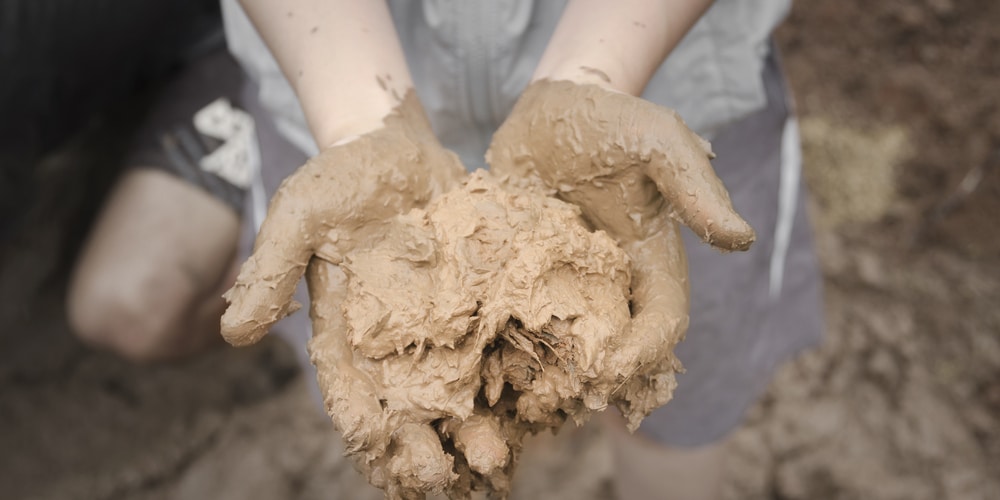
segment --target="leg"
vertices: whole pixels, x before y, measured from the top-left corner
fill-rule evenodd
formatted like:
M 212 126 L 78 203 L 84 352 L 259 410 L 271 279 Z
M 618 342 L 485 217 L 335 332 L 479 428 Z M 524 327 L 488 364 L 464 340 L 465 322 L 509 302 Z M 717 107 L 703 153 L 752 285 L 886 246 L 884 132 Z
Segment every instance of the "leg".
M 615 491 L 617 498 L 633 500 L 661 500 L 665 499 L 710 500 L 721 498 L 724 472 L 724 440 L 691 448 L 686 448 L 667 446 L 648 439 L 639 432 L 630 435 L 625 428 L 624 421 L 617 412 L 609 411 L 603 414 L 603 423 L 608 430 L 612 447 L 614 463 Z
M 108 348 L 134 360 L 163 359 L 187 354 L 221 342 L 218 322 L 225 305 L 220 296 L 233 279 L 234 259 L 240 225 L 239 218 L 232 209 L 199 188 L 169 174 L 155 169 L 131 169 L 119 181 L 101 214 L 77 264 L 68 294 L 68 313 L 70 324 L 76 334 L 89 343 Z
M 243 74 L 222 47 L 188 64 L 177 76 L 163 86 L 134 138 L 127 161 L 130 166 L 153 167 L 128 169 L 111 194 L 77 262 L 68 295 L 68 318 L 75 333 L 87 342 L 110 349 L 134 360 L 152 360 L 181 356 L 220 342 L 219 321 L 225 305 L 220 296 L 235 278 L 235 258 L 239 233 L 243 190 L 231 180 L 210 172 L 205 161 L 233 137 L 216 137 L 219 132 L 194 121 L 198 112 L 235 121 L 238 113 L 210 105 L 223 96 L 235 102 Z M 252 168 L 247 163 L 234 161 L 231 167 Z M 233 158 L 253 158 L 250 153 Z

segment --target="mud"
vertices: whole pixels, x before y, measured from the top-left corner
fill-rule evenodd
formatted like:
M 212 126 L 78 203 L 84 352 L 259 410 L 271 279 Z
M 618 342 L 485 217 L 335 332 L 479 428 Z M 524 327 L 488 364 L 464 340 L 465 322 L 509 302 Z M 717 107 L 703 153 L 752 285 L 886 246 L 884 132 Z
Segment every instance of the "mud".
M 752 228 L 733 210 L 727 192 L 710 167 L 711 145 L 688 129 L 676 113 L 628 95 L 566 81 L 532 82 L 494 138 L 487 159 L 500 182 L 484 171 L 473 173 L 460 188 L 449 188 L 455 158 L 438 147 L 413 91 L 385 120 L 382 128 L 323 151 L 285 181 L 274 197 L 251 256 L 225 298 L 230 304 L 222 319 L 222 335 L 236 347 L 256 343 L 272 324 L 299 307 L 289 297 L 307 267 L 314 335 L 309 347 L 329 414 L 365 476 L 391 498 L 421 498 L 426 492 L 445 492 L 456 499 L 483 488 L 505 498 L 524 435 L 560 427 L 568 418 L 579 426 L 594 412 L 616 405 L 633 431 L 647 414 L 670 399 L 681 364 L 672 353 L 689 325 L 687 266 L 677 223 L 684 222 L 706 241 L 724 250 L 744 250 L 755 240 Z
M 615 355 L 632 342 L 630 302 L 631 260 L 606 233 L 588 230 L 578 208 L 538 191 L 501 184 L 485 171 L 476 171 L 459 187 L 427 205 L 391 220 L 381 234 L 368 240 L 362 249 L 346 253 L 339 267 L 315 259 L 308 275 L 316 335 L 309 346 L 330 415 L 343 435 L 348 450 L 371 483 L 385 490 L 390 498 L 415 498 L 431 491 L 462 499 L 473 490 L 488 490 L 499 496 L 507 495 L 525 435 L 559 429 L 568 420 L 580 426 L 594 413 L 614 404 L 634 422 L 670 399 L 679 365 L 669 353 L 658 363 L 637 364 L 630 358 Z M 686 324 L 686 316 L 672 321 Z

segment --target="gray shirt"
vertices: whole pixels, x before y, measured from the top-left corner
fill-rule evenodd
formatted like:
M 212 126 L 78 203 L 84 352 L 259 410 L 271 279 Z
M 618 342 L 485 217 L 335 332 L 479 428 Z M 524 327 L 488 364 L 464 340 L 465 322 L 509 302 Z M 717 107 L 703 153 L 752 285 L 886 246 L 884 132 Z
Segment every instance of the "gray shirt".
M 480 2 L 458 0 L 392 0 L 388 1 L 417 90 L 435 130 L 444 145 L 457 152 L 470 170 L 484 165 L 483 156 L 494 130 L 498 127 L 529 80 L 566 4 L 563 0 L 507 0 Z M 718 0 L 690 31 L 653 76 L 642 97 L 677 110 L 692 129 L 709 138 L 721 128 L 762 108 L 766 100 L 761 76 L 770 34 L 787 12 L 791 0 Z M 221 0 L 229 48 L 259 87 L 259 100 L 273 116 L 280 132 L 308 155 L 316 154 L 317 148 L 310 135 L 300 105 L 272 56 L 235 0 Z M 656 29 L 654 20 L 643 20 L 648 28 Z

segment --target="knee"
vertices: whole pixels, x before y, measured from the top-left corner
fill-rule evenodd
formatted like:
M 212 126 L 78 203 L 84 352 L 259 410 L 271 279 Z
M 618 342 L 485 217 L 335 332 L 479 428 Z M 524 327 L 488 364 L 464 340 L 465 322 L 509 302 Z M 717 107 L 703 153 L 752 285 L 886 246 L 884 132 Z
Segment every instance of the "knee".
M 126 283 L 112 283 L 105 279 L 74 281 L 70 288 L 67 300 L 67 318 L 72 332 L 86 344 L 114 352 L 132 361 L 145 362 L 158 359 L 170 334 L 171 319 L 166 312 L 172 308 L 156 307 L 148 294 L 137 290 L 137 286 Z

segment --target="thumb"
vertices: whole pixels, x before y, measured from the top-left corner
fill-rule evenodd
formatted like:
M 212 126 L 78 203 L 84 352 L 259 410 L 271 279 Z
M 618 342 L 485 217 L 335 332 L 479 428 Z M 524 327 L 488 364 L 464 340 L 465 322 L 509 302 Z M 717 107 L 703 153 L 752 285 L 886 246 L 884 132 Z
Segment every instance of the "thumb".
M 663 220 L 658 223 L 662 229 L 644 240 L 627 243 L 623 247 L 632 259 L 633 265 L 632 285 L 633 301 L 633 318 L 632 327 L 627 337 L 613 355 L 619 367 L 652 366 L 673 356 L 673 348 L 684 336 L 689 322 L 689 290 L 687 261 L 677 223 L 660 214 Z
M 256 240 L 253 254 L 242 266 L 234 286 L 223 296 L 229 304 L 221 320 L 221 332 L 226 341 L 235 346 L 249 345 L 259 341 L 274 323 L 301 307 L 299 303 L 292 300 L 292 295 L 313 253 L 309 238 L 311 233 L 309 212 L 302 209 L 298 200 L 285 195 L 286 190 L 284 185 L 275 195 Z
M 674 215 L 686 224 L 704 241 L 722 250 L 747 250 L 755 239 L 755 233 L 748 223 L 734 210 L 727 191 L 721 181 L 716 175 L 709 160 L 714 156 L 709 143 L 690 130 L 673 110 L 658 107 L 655 111 L 655 122 L 650 130 L 664 131 L 670 140 L 654 150 L 645 172 L 654 181 L 662 195 L 669 203 Z

